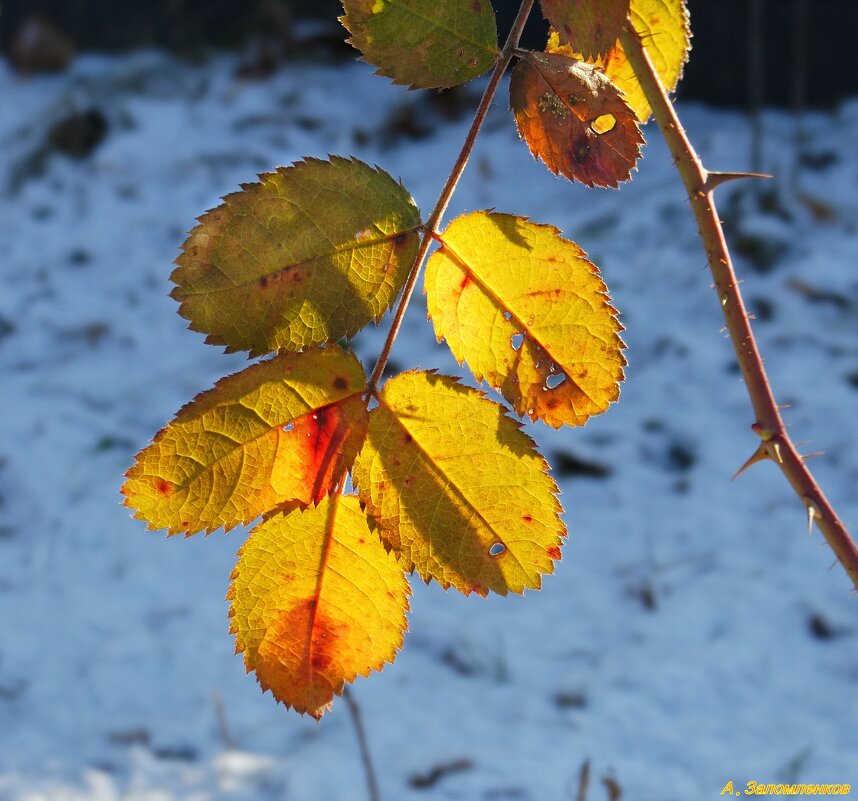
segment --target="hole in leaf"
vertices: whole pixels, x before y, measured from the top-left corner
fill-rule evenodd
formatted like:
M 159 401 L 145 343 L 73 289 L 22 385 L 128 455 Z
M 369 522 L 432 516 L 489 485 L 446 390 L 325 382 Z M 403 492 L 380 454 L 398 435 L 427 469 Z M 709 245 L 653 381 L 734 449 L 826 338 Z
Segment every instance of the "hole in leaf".
M 511 312 L 507 311 L 506 310 L 503 314 L 505 320 L 510 320 L 511 318 Z
M 518 351 L 522 346 L 524 339 L 524 335 L 521 333 L 515 333 L 511 338 L 511 345 L 514 350 Z
M 489 554 L 494 557 L 502 555 L 506 551 L 506 547 L 503 543 L 497 542 L 490 546 L 489 550 Z
M 294 429 L 294 421 L 289 423 L 283 427 L 283 431 L 288 433 L 289 432 Z
M 611 114 L 604 114 L 601 115 L 591 122 L 590 127 L 596 134 L 601 135 L 611 131 L 616 125 L 616 118 Z
M 546 378 L 545 384 L 547 388 L 552 390 L 564 383 L 567 377 L 565 373 L 561 372 L 559 373 L 553 373 Z

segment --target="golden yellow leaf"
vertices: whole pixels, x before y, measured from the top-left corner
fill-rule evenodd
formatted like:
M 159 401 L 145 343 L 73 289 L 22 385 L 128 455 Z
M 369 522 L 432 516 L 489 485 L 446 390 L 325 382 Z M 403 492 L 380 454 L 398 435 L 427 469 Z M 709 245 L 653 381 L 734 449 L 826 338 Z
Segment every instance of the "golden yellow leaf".
M 495 16 L 489 0 L 343 0 L 345 15 L 339 19 L 351 34 L 350 43 L 362 52 L 366 61 L 378 68 L 377 72 L 411 88 L 445 88 L 466 82 L 484 73 L 492 66 L 498 55 Z
M 414 370 L 389 379 L 378 396 L 379 406 L 371 411 L 367 440 L 352 469 L 355 484 L 384 541 L 427 581 L 434 579 L 445 588 L 452 586 L 465 593 L 520 593 L 529 588 L 540 588 L 542 575 L 552 572 L 565 533 L 555 485 L 533 443 L 500 405 L 485 398 L 482 392 L 458 384 L 454 378 Z
M 366 436 L 367 408 L 361 394 L 365 389 L 365 374 L 357 358 L 336 346 L 294 354 L 282 354 L 223 379 L 180 410 L 175 419 L 139 454 L 122 489 L 126 505 L 136 510 L 135 517 L 149 521 L 149 528 L 166 528 L 169 533 L 207 531 L 244 524 L 286 502 L 317 503 L 333 488 L 352 463 Z
M 177 284 L 171 295 L 181 303 L 179 313 L 190 321 L 190 329 L 207 333 L 207 343 L 227 346 L 226 351 L 249 350 L 252 356 L 280 349 L 294 351 L 353 335 L 372 320 L 377 321 L 392 304 L 401 289 L 419 243 L 419 212 L 407 191 L 383 171 L 355 159 L 332 157 L 329 162 L 311 158 L 260 176 L 260 183 L 246 184 L 241 191 L 227 196 L 223 204 L 203 215 L 185 243 L 170 280 Z
M 542 11 L 564 43 L 571 45 L 586 58 L 602 56 L 610 50 L 618 38 L 629 12 L 630 0 L 541 0 Z
M 666 90 L 673 91 L 681 77 L 684 65 L 688 57 L 691 35 L 686 0 L 631 0 L 629 12 L 632 24 L 642 40 Z M 649 104 L 619 41 L 602 57 L 587 60 L 603 71 L 622 92 L 642 123 L 649 119 L 651 112 Z M 578 57 L 582 56 L 562 42 L 556 31 L 551 31 L 547 51 Z
M 542 159 L 551 171 L 579 181 L 589 186 L 615 187 L 630 178 L 644 140 L 639 130 L 637 117 L 624 100 L 622 94 L 605 75 L 589 64 L 557 53 L 527 53 L 516 66 L 510 81 L 510 102 L 518 128 L 534 156 Z
M 344 684 L 392 662 L 403 641 L 410 590 L 402 568 L 370 529 L 356 497 L 334 495 L 313 508 L 275 516 L 258 525 L 240 551 L 227 599 L 231 601 L 231 631 L 236 637 L 236 653 L 243 653 L 247 670 L 254 670 L 263 691 L 270 690 L 278 701 L 318 719 L 329 709 L 334 695 L 342 693 Z
M 482 211 L 456 218 L 441 235 L 442 247 L 431 256 L 426 269 L 425 282 L 429 312 L 438 338 L 445 338 L 457 360 L 468 362 L 476 377 L 502 392 L 518 414 L 541 420 L 554 427 L 583 424 L 592 415 L 603 412 L 618 396 L 625 363 L 619 323 L 597 269 L 577 245 L 560 237 L 556 228 L 532 223 L 523 218 Z

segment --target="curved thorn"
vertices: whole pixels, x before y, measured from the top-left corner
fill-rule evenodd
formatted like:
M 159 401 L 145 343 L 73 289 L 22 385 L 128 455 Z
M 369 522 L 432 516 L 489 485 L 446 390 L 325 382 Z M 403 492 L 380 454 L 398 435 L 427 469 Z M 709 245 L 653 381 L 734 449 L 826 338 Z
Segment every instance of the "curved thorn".
M 764 443 L 761 443 L 755 451 L 732 477 L 731 482 L 739 476 L 747 469 L 758 462 L 771 458 L 766 448 Z

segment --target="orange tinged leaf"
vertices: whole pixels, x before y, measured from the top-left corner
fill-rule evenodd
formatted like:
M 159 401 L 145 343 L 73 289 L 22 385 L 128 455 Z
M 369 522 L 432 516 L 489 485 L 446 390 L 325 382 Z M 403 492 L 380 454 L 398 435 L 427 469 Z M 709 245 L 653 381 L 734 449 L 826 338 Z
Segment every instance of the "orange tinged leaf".
M 630 0 L 541 0 L 543 12 L 564 43 L 572 46 L 586 58 L 604 55 L 613 47 L 626 20 L 629 10 Z
M 232 527 L 249 522 L 284 503 L 294 501 L 302 504 L 319 503 L 350 467 L 366 435 L 367 411 L 361 394 L 365 389 L 365 376 L 358 359 L 336 346 L 297 354 L 283 354 L 224 379 L 181 409 L 175 419 L 139 454 L 122 489 L 126 504 L 137 511 L 135 516 L 148 521 L 151 528 L 166 528 L 171 534 Z
M 334 696 L 342 693 L 345 684 L 394 660 L 406 630 L 409 588 L 402 568 L 370 529 L 356 497 L 333 495 L 314 508 L 274 516 L 256 527 L 241 550 L 227 599 L 231 601 L 231 631 L 236 637 L 236 653 L 243 653 L 247 670 L 254 670 L 263 691 L 270 690 L 278 701 L 318 719 L 329 709 Z
M 597 269 L 577 245 L 560 237 L 557 229 L 505 214 L 476 212 L 456 218 L 441 235 L 442 247 L 430 257 L 424 277 L 429 311 L 438 339 L 445 338 L 458 362 L 467 361 L 476 377 L 502 392 L 518 414 L 541 420 L 554 427 L 584 424 L 590 416 L 603 412 L 618 396 L 625 363 L 619 323 Z
M 510 82 L 511 105 L 518 128 L 534 156 L 542 159 L 551 171 L 590 186 L 616 187 L 630 178 L 644 140 L 639 130 L 637 118 L 611 81 L 593 66 L 559 54 L 545 53 L 527 53 L 517 64 Z
M 673 91 L 681 77 L 690 47 L 691 32 L 685 0 L 630 0 L 629 14 L 632 25 L 642 40 L 666 90 Z M 643 124 L 649 119 L 651 112 L 649 104 L 618 39 L 605 55 L 586 59 L 602 72 L 622 91 L 625 98 Z M 581 51 L 567 45 L 554 30 L 550 35 L 547 50 L 575 57 L 583 56 Z
M 371 411 L 367 440 L 353 468 L 353 480 L 383 540 L 427 581 L 433 579 L 446 588 L 452 586 L 466 594 L 508 593 L 540 588 L 542 575 L 551 573 L 566 531 L 560 518 L 556 486 L 546 471 L 548 466 L 518 423 L 506 415 L 504 407 L 485 398 L 482 392 L 458 384 L 455 378 L 414 370 L 389 379 L 378 396 L 379 406 Z
M 249 350 L 252 357 L 276 350 L 294 351 L 351 336 L 371 321 L 378 321 L 392 304 L 401 289 L 419 243 L 419 213 L 407 191 L 383 171 L 356 160 L 333 157 L 328 162 L 312 158 L 261 176 L 260 182 L 244 185 L 241 191 L 227 196 L 221 205 L 202 216 L 185 243 L 171 279 L 176 285 L 171 295 L 180 303 L 179 313 L 190 321 L 190 329 L 206 333 L 208 343 L 226 346 L 226 351 Z
M 446 88 L 469 81 L 490 69 L 498 55 L 495 17 L 490 0 L 343 0 L 345 15 L 339 19 L 352 35 L 348 42 L 362 52 L 366 61 L 378 68 L 377 73 L 391 78 L 395 83 L 407 85 L 411 88 Z

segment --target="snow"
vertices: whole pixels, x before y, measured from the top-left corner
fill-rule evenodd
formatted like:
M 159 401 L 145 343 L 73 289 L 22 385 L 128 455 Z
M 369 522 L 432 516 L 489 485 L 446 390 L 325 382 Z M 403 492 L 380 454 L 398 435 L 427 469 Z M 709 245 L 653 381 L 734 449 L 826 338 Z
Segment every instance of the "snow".
M 243 364 L 189 333 L 168 296 L 170 264 L 193 218 L 255 173 L 308 156 L 351 153 L 398 176 L 428 213 L 469 121 L 442 122 L 418 95 L 395 88 L 359 63 L 333 67 L 295 63 L 262 82 L 238 80 L 235 59 L 215 55 L 194 66 L 146 52 L 121 57 L 83 56 L 61 77 L 23 79 L 0 65 L 0 376 L 0 621 L 0 800 L 7 801 L 181 801 L 362 799 L 367 795 L 353 730 L 342 701 L 317 725 L 264 697 L 233 651 L 223 598 L 242 532 L 168 541 L 130 518 L 117 493 L 132 457 L 187 399 Z M 394 665 L 355 686 L 386 799 L 564 799 L 574 797 L 582 761 L 593 763 L 591 801 L 605 796 L 600 778 L 611 775 L 630 799 L 672 801 L 716 797 L 727 781 L 858 783 L 855 695 L 858 681 L 854 592 L 817 531 L 807 537 L 805 512 L 778 471 L 766 463 L 728 480 L 756 446 L 750 411 L 678 178 L 654 129 L 634 181 L 620 191 L 594 192 L 557 180 L 529 156 L 499 98 L 446 218 L 486 206 L 556 224 L 599 263 L 626 326 L 629 366 L 620 403 L 581 430 L 526 426 L 550 460 L 563 451 L 611 469 L 605 478 L 558 475 L 571 534 L 563 561 L 538 594 L 480 600 L 416 583 L 406 646 Z M 779 175 L 756 194 L 750 184 L 719 189 L 749 303 L 757 312 L 760 344 L 793 433 L 807 451 L 825 451 L 811 466 L 844 519 L 858 529 L 858 464 L 855 413 L 858 383 L 858 157 L 858 101 L 829 114 L 805 114 L 798 145 L 795 118 L 765 114 L 765 167 Z M 712 169 L 748 169 L 749 126 L 740 114 L 680 105 L 690 135 Z M 105 112 L 110 133 L 89 159 L 74 160 L 42 147 L 51 124 L 93 104 Z M 444 346 L 436 344 L 418 295 L 392 355 L 396 364 L 460 372 Z M 399 136 L 389 122 L 410 105 L 434 128 L 424 139 Z M 408 782 L 439 764 L 466 758 L 473 764 L 424 790 Z M 385 323 L 354 340 L 359 357 L 370 367 L 386 331 Z M 759 256 L 775 244 L 774 264 Z

